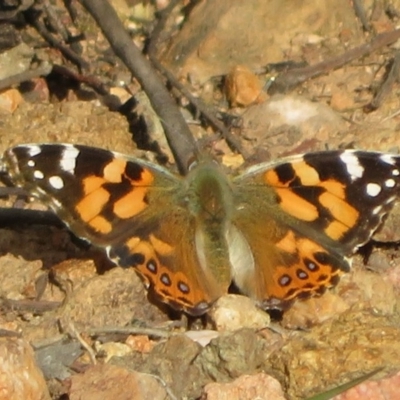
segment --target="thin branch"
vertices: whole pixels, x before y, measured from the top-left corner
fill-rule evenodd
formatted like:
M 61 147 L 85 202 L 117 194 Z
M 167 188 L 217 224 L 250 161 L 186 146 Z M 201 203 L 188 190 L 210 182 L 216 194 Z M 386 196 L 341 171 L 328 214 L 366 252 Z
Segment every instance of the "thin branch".
M 367 105 L 363 108 L 366 112 L 370 112 L 375 110 L 379 108 L 384 101 L 391 92 L 394 84 L 399 80 L 400 76 L 400 52 L 397 53 L 392 61 L 389 72 L 387 75 L 385 80 L 375 95 L 372 101 Z
M 89 329 L 86 333 L 92 336 L 97 336 L 107 334 L 125 334 L 129 335 L 133 334 L 140 335 L 144 335 L 163 338 L 167 338 L 173 335 L 172 333 L 162 329 L 149 328 L 139 327 L 131 327 L 109 327 L 95 328 Z
M 179 169 L 181 173 L 186 173 L 189 165 L 189 161 L 198 155 L 197 147 L 190 131 L 180 111 L 172 97 L 166 89 L 162 81 L 158 75 L 154 70 L 151 64 L 143 55 L 133 42 L 124 28 L 116 13 L 107 0 L 81 0 L 81 2 L 97 22 L 116 54 L 125 64 L 139 82 L 146 93 L 155 111 L 159 117 L 163 126 L 170 146 L 176 160 Z
M 73 337 L 74 337 L 79 341 L 81 345 L 88 353 L 93 365 L 97 365 L 96 355 L 95 351 L 93 349 L 83 338 L 76 328 L 73 322 L 71 321 L 67 321 L 69 322 L 63 321 L 67 323 L 66 329 L 65 330 Z
M 221 133 L 223 137 L 231 148 L 238 152 L 246 159 L 250 156 L 241 144 L 239 139 L 228 130 L 225 126 L 204 103 L 201 99 L 195 98 L 183 84 L 178 81 L 174 75 L 159 62 L 156 58 L 149 54 L 151 60 L 154 65 L 168 80 L 172 86 L 179 90 L 184 97 L 196 108 L 209 123 L 212 126 Z
M 91 75 L 81 74 L 65 66 L 55 64 L 53 67 L 53 71 L 57 73 L 68 77 L 80 83 L 84 83 L 93 89 L 99 94 L 104 96 L 109 94 L 107 87 L 101 80 L 96 77 Z
M 157 70 L 164 75 L 171 85 L 180 91 L 187 99 L 203 116 L 214 128 L 220 132 L 231 148 L 239 152 L 245 159 L 249 157 L 249 155 L 242 147 L 239 139 L 233 135 L 231 133 L 202 100 L 194 97 L 186 87 L 166 68 L 159 62 L 156 56 L 156 51 L 160 41 L 160 36 L 164 29 L 167 23 L 169 15 L 179 2 L 179 0 L 173 0 L 162 12 L 161 17 L 158 22 L 152 33 L 152 36 L 148 48 L 148 54 L 151 61 Z
M 352 0 L 353 8 L 355 13 L 357 17 L 360 21 L 363 27 L 364 31 L 368 32 L 371 31 L 371 26 L 368 20 L 363 2 L 362 0 Z
M 373 52 L 396 41 L 400 38 L 400 29 L 399 29 L 383 33 L 378 35 L 369 43 L 351 49 L 339 56 L 328 59 L 322 62 L 308 67 L 293 69 L 278 76 L 271 85 L 268 91 L 269 94 L 280 93 L 284 93 L 293 89 L 298 85 L 308 80 L 329 72 L 332 70 L 342 67 L 350 62 Z
M 36 11 L 29 12 L 29 10 L 26 14 L 32 26 L 34 26 L 41 36 L 53 47 L 59 50 L 64 56 L 82 69 L 88 69 L 90 64 L 75 52 L 66 46 L 60 43 L 47 29 L 43 22 L 39 18 Z

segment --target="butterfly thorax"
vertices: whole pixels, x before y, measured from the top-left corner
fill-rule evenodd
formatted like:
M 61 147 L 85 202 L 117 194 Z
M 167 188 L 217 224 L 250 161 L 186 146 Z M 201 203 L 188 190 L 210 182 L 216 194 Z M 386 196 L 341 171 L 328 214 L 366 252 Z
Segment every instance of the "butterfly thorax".
M 228 179 L 218 165 L 211 162 L 206 162 L 200 164 L 193 169 L 187 177 L 187 205 L 196 222 L 196 233 L 195 238 L 198 257 L 203 269 L 206 268 L 210 269 L 219 282 L 222 282 L 226 287 L 230 285 L 231 279 L 230 268 L 228 262 L 228 246 L 225 237 L 230 221 L 233 204 L 232 191 Z

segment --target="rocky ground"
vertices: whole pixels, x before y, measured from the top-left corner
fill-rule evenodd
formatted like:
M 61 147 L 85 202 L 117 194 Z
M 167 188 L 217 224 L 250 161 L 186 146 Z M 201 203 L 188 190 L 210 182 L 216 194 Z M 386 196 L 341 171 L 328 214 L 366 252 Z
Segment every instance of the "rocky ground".
M 246 298 L 233 295 L 221 298 L 206 319 L 189 321 L 148 296 L 135 271 L 113 267 L 101 251 L 77 240 L 64 228 L 46 219 L 40 223 L 11 218 L 3 210 L 0 219 L 0 399 L 205 399 L 303 399 L 328 390 L 377 369 L 381 369 L 369 380 L 334 399 L 399 399 L 397 388 L 400 382 L 400 298 L 399 209 L 397 205 L 373 239 L 380 242 L 355 255 L 351 272 L 344 275 L 338 285 L 321 297 L 299 302 L 282 315 L 268 315 Z M 364 28 L 351 3 L 345 0 L 305 1 L 294 6 L 292 0 L 232 1 L 208 0 L 174 8 L 164 29 L 166 37 L 157 48 L 157 56 L 195 97 L 201 98 L 210 110 L 229 121 L 243 153 L 232 150 L 211 125 L 196 114 L 185 96 L 173 91 L 195 138 L 234 174 L 249 164 L 293 154 L 329 149 L 353 148 L 398 153 L 400 148 L 399 124 L 398 41 L 389 39 L 399 22 L 400 1 L 365 1 L 366 22 Z M 75 34 L 84 31 L 80 54 L 90 65 L 88 76 L 95 77 L 108 86 L 108 94 L 101 93 L 81 77 L 68 76 L 53 67 L 50 74 L 4 88 L 0 95 L 0 151 L 21 142 L 61 142 L 86 144 L 156 160 L 152 152 L 138 148 L 135 141 L 144 142 L 135 125 L 136 120 L 116 111 L 110 104 L 125 102 L 133 93 L 139 97 L 139 109 L 151 135 L 147 143 L 156 143 L 169 168 L 176 169 L 160 128 L 160 124 L 148 108 L 137 83 L 115 57 L 93 21 L 80 8 L 80 23 L 73 26 L 61 2 L 52 5 L 60 20 Z M 45 62 L 77 71 L 58 49 L 45 45 L 32 24 L 21 24 L 17 31 L 18 41 L 0 54 L 0 64 L 14 67 L 9 70 L 0 66 L 0 85 L 4 79 Z M 137 44 L 142 46 L 154 25 L 154 11 L 165 6 L 161 2 L 140 7 L 118 0 L 112 3 Z M 284 73 L 291 66 L 317 65 L 325 60 L 324 71 L 287 90 L 266 90 L 272 78 Z M 4 191 L 2 208 L 46 210 L 45 205 L 24 202 Z M 285 63 L 284 70 L 272 68 L 272 64 Z

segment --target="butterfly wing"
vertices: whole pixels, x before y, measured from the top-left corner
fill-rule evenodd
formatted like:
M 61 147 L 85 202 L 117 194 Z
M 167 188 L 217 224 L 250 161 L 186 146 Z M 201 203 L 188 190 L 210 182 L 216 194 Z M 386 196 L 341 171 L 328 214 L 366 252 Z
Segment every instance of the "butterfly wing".
M 348 150 L 310 153 L 281 160 L 277 163 L 258 165 L 234 180 L 236 208 L 231 236 L 240 238 L 242 257 L 231 248 L 231 257 L 236 263 L 233 268 L 236 283 L 243 292 L 256 299 L 265 307 L 283 307 L 295 298 L 320 294 L 328 287 L 337 283 L 340 273 L 349 269 L 349 258 L 358 247 L 366 242 L 381 223 L 383 217 L 391 208 L 399 191 L 400 179 L 400 158 L 392 155 L 370 152 L 361 152 Z
M 95 148 L 82 146 L 50 144 L 46 145 L 21 145 L 8 150 L 3 157 L 4 167 L 13 184 L 25 189 L 51 207 L 77 236 L 87 239 L 95 245 L 105 248 L 110 258 L 121 267 L 134 267 L 147 284 L 161 300 L 195 315 L 204 313 L 212 302 L 221 295 L 220 286 L 207 267 L 201 268 L 195 241 L 197 226 L 196 220 L 188 210 L 185 200 L 185 187 L 181 178 L 158 166 L 142 160 Z

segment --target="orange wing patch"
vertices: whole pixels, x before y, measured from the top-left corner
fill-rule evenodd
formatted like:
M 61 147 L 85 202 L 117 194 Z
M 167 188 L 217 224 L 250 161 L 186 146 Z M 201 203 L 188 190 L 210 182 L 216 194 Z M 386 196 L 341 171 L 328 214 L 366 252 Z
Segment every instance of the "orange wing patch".
M 319 196 L 319 201 L 325 208 L 329 210 L 331 214 L 336 220 L 331 222 L 325 230 L 325 233 L 330 237 L 335 240 L 339 239 L 349 230 L 357 224 L 360 215 L 358 211 L 344 200 L 337 197 L 333 194 L 328 192 L 325 192 Z
M 315 221 L 319 216 L 318 210 L 316 206 L 291 190 L 290 186 L 296 177 L 300 179 L 303 185 L 316 185 L 320 183 L 319 177 L 317 171 L 313 168 L 309 166 L 304 162 L 292 164 L 292 166 L 295 172 L 292 179 L 282 182 L 275 170 L 269 170 L 265 172 L 264 177 L 265 182 L 275 188 L 276 192 L 280 199 L 280 205 L 283 210 L 294 217 L 304 221 Z
M 130 218 L 138 214 L 142 211 L 147 207 L 147 203 L 144 201 L 146 193 L 148 192 L 148 188 L 144 187 L 134 187 L 125 195 L 114 203 L 113 207 L 113 211 L 119 218 L 124 219 Z
M 279 198 L 279 204 L 283 211 L 300 220 L 310 222 L 316 221 L 320 216 L 318 206 L 320 205 L 330 212 L 332 220 L 327 225 L 324 230 L 325 234 L 334 240 L 339 240 L 351 229 L 358 223 L 360 215 L 357 209 L 350 205 L 346 200 L 345 185 L 337 180 L 331 179 L 321 181 L 317 170 L 303 161 L 291 164 L 291 173 L 287 173 L 287 178 L 283 181 L 276 170 L 270 170 L 265 172 L 264 177 L 265 182 L 274 188 Z M 317 187 L 324 190 L 318 197 L 318 204 L 314 204 L 292 190 L 292 186 L 297 186 L 294 182 L 297 178 L 300 185 L 307 187 Z
M 338 240 L 342 238 L 345 234 L 345 233 L 349 231 L 350 227 L 341 222 L 337 221 L 332 221 L 324 230 L 325 234 L 329 237 L 334 240 Z
M 151 234 L 149 238 L 150 241 L 142 240 L 138 237 L 133 237 L 128 240 L 125 245 L 129 250 L 129 254 L 134 256 L 136 262 L 133 266 L 145 282 L 148 287 L 150 286 L 154 293 L 164 301 L 177 308 L 182 308 L 192 315 L 204 314 L 206 305 L 210 302 L 206 300 L 204 292 L 200 288 L 196 288 L 188 278 L 182 271 L 176 271 L 162 264 L 160 260 L 160 256 L 173 256 L 173 247 L 167 243 L 157 238 Z
M 266 183 L 271 186 L 276 187 L 283 187 L 281 186 L 287 187 L 290 183 L 290 182 L 287 184 L 283 184 L 279 178 L 279 177 L 276 171 L 274 170 L 269 170 L 265 172 L 264 177 Z
M 289 189 L 275 189 L 280 199 L 280 207 L 286 212 L 298 219 L 305 221 L 315 221 L 319 216 L 318 210 L 316 206 L 302 197 L 298 195 L 293 192 Z
M 318 172 L 315 169 L 304 162 L 297 162 L 299 163 L 294 163 L 292 166 L 294 170 L 296 175 L 300 180 L 302 185 L 309 186 L 317 185 L 321 182 L 319 176 Z
M 112 230 L 112 224 L 103 217 L 99 215 L 98 215 L 91 220 L 90 219 L 89 224 L 92 228 L 98 232 L 105 234 L 110 233 Z
M 157 238 L 155 235 L 151 234 L 149 237 L 149 239 L 152 245 L 157 252 L 159 254 L 163 256 L 168 256 L 172 254 L 173 254 L 174 248 L 174 247 L 163 241 Z
M 265 172 L 264 177 L 266 183 L 272 186 L 277 187 L 283 187 L 288 188 L 292 183 L 294 179 L 298 178 L 303 186 L 313 186 L 318 185 L 321 183 L 318 172 L 312 167 L 303 161 L 291 164 L 291 166 L 293 169 L 293 178 L 284 182 L 280 179 L 276 171 L 272 169 Z
M 340 274 L 344 272 L 346 260 L 344 260 L 342 265 L 336 260 L 322 247 L 310 239 L 304 238 L 296 238 L 293 232 L 289 232 L 281 241 L 277 243 L 278 247 L 283 250 L 291 250 L 295 247 L 297 251 L 288 253 L 296 254 L 297 261 L 291 265 L 277 265 L 274 271 L 273 278 L 273 284 L 267 288 L 268 296 L 274 298 L 286 301 L 290 301 L 296 298 L 305 298 L 322 294 L 328 288 L 336 284 L 339 278 Z
M 135 172 L 138 176 L 138 179 L 128 175 L 128 162 L 122 159 L 113 159 L 104 167 L 102 172 L 103 176 L 90 175 L 83 179 L 82 186 L 84 196 L 82 200 L 75 206 L 75 210 L 82 220 L 96 231 L 104 234 L 112 231 L 112 224 L 102 213 L 109 201 L 111 196 L 110 187 L 105 188 L 105 184 L 121 184 L 124 180 L 129 182 L 126 192 L 112 204 L 112 210 L 116 217 L 123 219 L 128 219 L 142 212 L 147 206 L 145 198 L 150 186 L 154 180 L 154 176 L 150 170 L 138 166 Z
M 330 193 L 341 199 L 345 199 L 345 185 L 338 181 L 331 179 L 327 179 L 329 180 L 322 181 L 317 184 L 317 185 L 322 187 L 324 188 Z
M 127 163 L 126 161 L 122 159 L 117 158 L 115 159 L 114 159 L 110 162 L 104 167 L 103 174 L 105 181 L 113 183 L 117 183 L 121 182 L 125 172 Z
M 87 195 L 76 205 L 75 209 L 83 221 L 90 224 L 90 221 L 99 214 L 105 205 L 109 201 L 110 193 L 105 189 L 99 186 L 99 188 L 91 192 Z
M 279 249 L 291 254 L 295 253 L 297 248 L 296 239 L 293 231 L 289 230 L 285 236 L 278 242 L 277 241 L 276 245 Z
M 150 187 L 154 180 L 154 175 L 148 169 L 142 168 L 139 179 L 135 180 L 126 175 L 126 163 L 124 166 L 119 164 L 113 167 L 114 172 L 120 172 L 122 167 L 123 167 L 122 173 L 124 177 L 128 179 L 131 183 L 131 190 L 129 191 L 122 197 L 116 201 L 113 207 L 113 211 L 119 218 L 124 219 L 130 218 L 140 213 L 147 207 L 147 203 L 145 201 L 145 197 Z M 115 163 L 113 162 L 109 164 Z
M 89 176 L 84 179 L 82 183 L 83 187 L 83 191 L 85 195 L 87 195 L 93 192 L 98 189 L 106 182 L 104 178 L 96 176 Z

